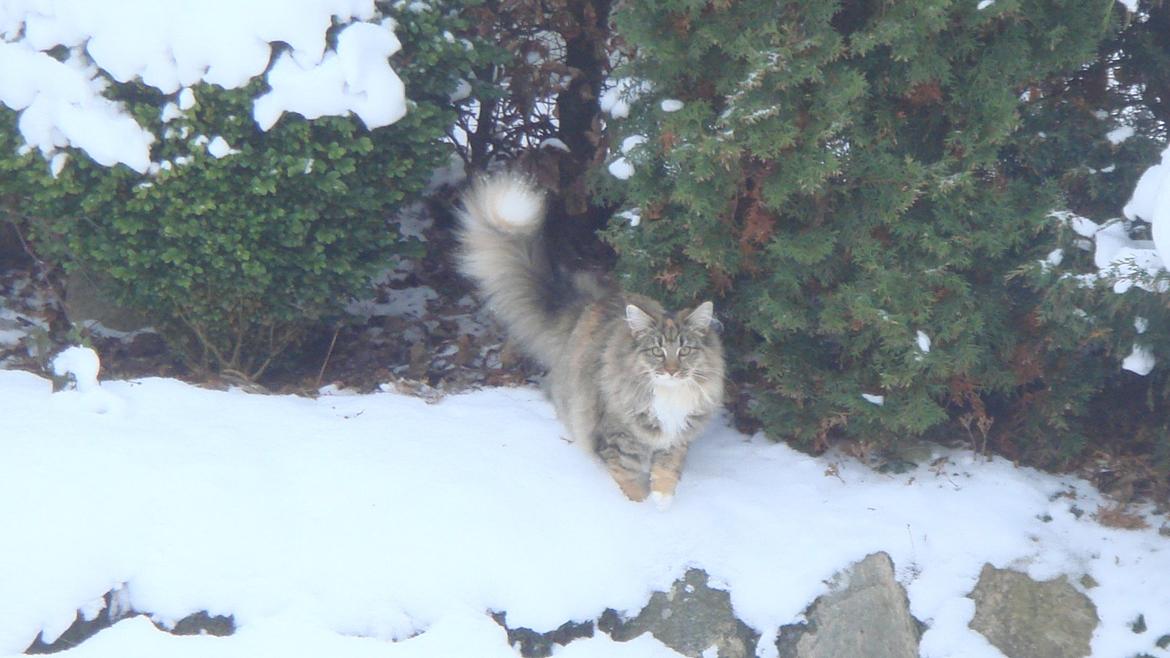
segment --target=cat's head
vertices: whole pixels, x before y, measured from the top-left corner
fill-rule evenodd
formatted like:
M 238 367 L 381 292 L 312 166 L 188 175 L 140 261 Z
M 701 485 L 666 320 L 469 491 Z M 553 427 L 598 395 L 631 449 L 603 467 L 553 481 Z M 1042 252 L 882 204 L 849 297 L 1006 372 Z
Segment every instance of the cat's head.
M 633 337 L 639 368 L 658 383 L 666 384 L 695 380 L 701 381 L 721 373 L 722 353 L 715 328 L 718 321 L 714 319 L 712 302 L 706 301 L 693 308 L 676 312 L 662 311 L 649 305 L 626 304 L 625 319 Z

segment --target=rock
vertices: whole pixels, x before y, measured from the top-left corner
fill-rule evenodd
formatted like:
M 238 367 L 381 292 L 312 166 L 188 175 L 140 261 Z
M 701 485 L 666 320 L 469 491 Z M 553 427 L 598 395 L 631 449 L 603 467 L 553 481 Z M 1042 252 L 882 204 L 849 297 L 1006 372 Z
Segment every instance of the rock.
M 122 619 L 140 614 L 134 611 L 126 603 L 126 589 L 119 588 L 103 594 L 100 611 L 89 614 L 78 612 L 72 625 L 62 634 L 51 642 L 44 642 L 43 633 L 38 634 L 30 646 L 25 650 L 25 654 L 34 655 L 55 653 L 73 648 Z
M 783 627 L 776 644 L 781 658 L 835 658 L 843 656 L 864 656 L 868 658 L 917 658 L 920 630 L 918 622 L 910 615 L 906 590 L 896 581 L 892 560 L 885 552 L 870 555 L 834 578 L 831 592 L 818 598 L 806 612 L 807 623 Z
M 573 622 L 567 622 L 551 632 L 539 633 L 528 628 L 522 627 L 512 628 L 507 625 L 506 613 L 500 612 L 495 612 L 490 615 L 506 632 L 509 645 L 519 650 L 520 654 L 523 658 L 546 658 L 554 654 L 554 645 L 564 646 L 577 639 L 593 637 L 594 633 L 594 623 L 590 621 L 581 623 Z
M 1023 573 L 986 564 L 983 568 L 977 585 L 969 596 L 976 602 L 976 611 L 969 626 L 983 635 L 1008 658 L 1075 658 L 1089 656 L 1091 637 L 1099 621 L 1095 607 L 1091 600 L 1072 586 L 1066 576 L 1038 583 Z
M 97 322 L 108 329 L 127 333 L 147 328 L 150 323 L 143 315 L 119 305 L 107 291 L 107 283 L 97 276 L 83 271 L 76 271 L 69 274 L 65 287 L 65 304 L 66 314 L 71 323 L 79 325 Z
M 118 588 L 103 595 L 100 611 L 90 614 L 78 612 L 72 625 L 51 643 L 44 642 L 43 633 L 38 635 L 24 653 L 30 655 L 51 654 L 75 648 L 95 635 L 124 619 L 141 616 L 152 617 L 152 621 L 158 629 L 176 635 L 203 635 L 226 636 L 235 633 L 234 616 L 213 616 L 206 612 L 197 612 L 180 619 L 171 627 L 153 620 L 153 616 L 130 607 L 126 588 Z
M 175 635 L 207 635 L 223 637 L 232 635 L 235 631 L 234 615 L 223 616 L 219 615 L 214 616 L 202 611 L 187 616 L 176 622 L 172 629 L 160 626 L 161 630 L 167 631 Z
M 664 644 L 683 655 L 698 658 L 711 655 L 708 651 L 714 646 L 719 658 L 748 658 L 754 656 L 758 635 L 734 616 L 729 592 L 708 587 L 708 575 L 700 569 L 691 569 L 666 592 L 656 592 L 640 613 L 632 620 L 624 621 L 612 610 L 606 612 L 599 622 L 599 627 L 618 641 L 628 641 L 648 631 Z

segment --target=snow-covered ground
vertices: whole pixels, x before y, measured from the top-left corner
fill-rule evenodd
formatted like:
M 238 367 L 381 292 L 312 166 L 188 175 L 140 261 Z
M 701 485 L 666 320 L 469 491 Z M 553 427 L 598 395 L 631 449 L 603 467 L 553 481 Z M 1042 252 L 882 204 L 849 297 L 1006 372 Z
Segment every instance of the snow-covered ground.
M 230 637 L 178 637 L 159 630 L 146 617 L 127 618 L 66 653 L 71 658 L 363 656 L 517 656 L 488 611 L 506 611 L 509 624 L 547 631 L 569 620 L 594 620 L 606 607 L 635 612 L 690 567 L 701 567 L 730 592 L 737 615 L 762 634 L 761 656 L 779 626 L 796 621 L 834 573 L 875 550 L 892 554 L 915 616 L 926 623 L 922 656 L 999 656 L 981 636 L 967 628 L 975 604 L 967 598 L 984 563 L 1024 569 L 1037 578 L 1090 575 L 1098 585 L 1086 591 L 1103 619 L 1094 638 L 1094 656 L 1169 656 L 1149 639 L 1170 632 L 1170 540 L 1156 531 L 1165 521 L 1151 516 L 1147 531 L 1111 529 L 1094 522 L 1093 511 L 1108 504 L 1088 484 L 941 448 L 909 474 L 879 475 L 844 457 L 813 458 L 717 423 L 696 443 L 674 506 L 666 512 L 625 500 L 600 466 L 566 442 L 550 407 L 534 389 L 496 389 L 448 398 L 436 404 L 394 393 L 312 399 L 212 391 L 165 379 L 95 383 L 96 364 L 82 351 L 61 364 L 82 375 L 78 389 L 53 393 L 49 381 L 24 372 L 0 370 L 0 657 L 20 654 L 38 635 L 52 643 L 77 617 L 97 615 L 106 592 L 165 626 L 198 611 L 233 616 L 238 631 Z M 152 0 L 11 0 L 0 4 L 0 64 L 0 103 L 21 113 L 19 131 L 61 171 L 64 146 L 78 147 L 100 162 L 154 171 L 149 147 L 158 139 L 100 93 L 110 78 L 140 81 L 174 98 L 159 114 L 170 118 L 199 102 L 192 89 L 200 81 L 236 88 L 263 74 L 273 91 L 256 100 L 254 119 L 267 129 L 286 111 L 309 116 L 356 113 L 370 128 L 394 122 L 407 108 L 401 82 L 386 59 L 400 44 L 372 0 L 279 0 L 156 3 Z M 1148 174 L 1126 215 L 1154 223 L 1153 246 L 1165 255 L 1170 232 L 1170 154 Z M 558 650 L 565 658 L 677 656 L 648 635 L 620 645 L 599 634 Z M 370 313 L 418 314 L 435 292 L 417 288 Z M 624 116 L 629 98 L 615 91 L 602 100 L 612 117 Z M 206 136 L 217 157 L 232 154 L 231 146 Z M 345 26 L 330 49 L 325 34 L 334 21 Z M 633 169 L 623 157 L 609 169 L 621 178 Z M 21 336 L 0 324 L 0 347 Z M 1150 631 L 1136 635 L 1129 626 L 1141 614 Z M 1151 244 L 1124 245 L 1150 256 Z M 271 66 L 275 41 L 286 45 Z
M 19 655 L 41 631 L 50 643 L 78 614 L 96 615 L 106 591 L 165 625 L 198 611 L 233 616 L 238 630 L 231 637 L 175 636 L 159 630 L 145 616 L 123 620 L 63 655 L 77 658 L 223 656 L 518 656 L 488 611 L 506 611 L 509 626 L 548 631 L 568 621 L 596 619 L 607 607 L 637 613 L 655 589 L 665 589 L 690 566 L 703 567 L 730 594 L 737 615 L 767 638 L 797 619 L 834 573 L 875 550 L 890 552 L 917 618 L 927 623 L 922 656 L 999 656 L 984 638 L 967 628 L 975 604 L 967 598 L 984 563 L 1021 568 L 1037 578 L 1089 574 L 1099 584 L 1086 591 L 1102 619 L 1093 643 L 1095 656 L 1166 655 L 1150 639 L 1170 630 L 1170 539 L 1157 534 L 1163 519 L 1150 516 L 1151 530 L 1103 528 L 1091 516 L 1105 501 L 1086 483 L 960 452 L 935 451 L 937 459 L 903 475 L 878 474 L 844 457 L 814 458 L 717 423 L 695 445 L 674 505 L 666 512 L 625 500 L 601 467 L 565 440 L 551 408 L 534 389 L 495 389 L 447 398 L 436 404 L 394 393 L 307 398 L 206 390 L 168 379 L 93 382 L 91 354 L 76 350 L 58 364 L 80 374 L 81 387 L 54 393 L 49 381 L 27 372 L 0 372 L 0 656 Z M 677 656 L 649 635 L 622 645 L 599 633 L 558 650 L 557 656 Z M 1141 614 L 1151 632 L 1137 636 L 1128 625 Z

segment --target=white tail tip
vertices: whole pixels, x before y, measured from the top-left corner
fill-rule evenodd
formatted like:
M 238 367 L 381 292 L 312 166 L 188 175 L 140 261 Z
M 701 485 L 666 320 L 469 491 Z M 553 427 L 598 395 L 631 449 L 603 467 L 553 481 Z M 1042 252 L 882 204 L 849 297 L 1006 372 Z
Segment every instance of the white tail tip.
M 543 217 L 545 209 L 545 195 L 527 179 L 519 175 L 507 173 L 478 181 L 467 194 L 464 201 L 469 215 L 505 231 L 525 231 L 538 227 Z

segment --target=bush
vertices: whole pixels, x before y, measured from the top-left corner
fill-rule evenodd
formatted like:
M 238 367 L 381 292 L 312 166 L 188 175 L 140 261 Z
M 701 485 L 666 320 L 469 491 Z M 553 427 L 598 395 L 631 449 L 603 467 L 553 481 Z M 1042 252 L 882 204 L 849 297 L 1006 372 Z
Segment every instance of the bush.
M 641 83 L 628 120 L 619 123 L 622 157 L 635 171 L 626 183 L 604 185 L 638 209 L 638 226 L 619 220 L 607 231 L 629 285 L 682 305 L 708 295 L 718 297 L 745 410 L 773 435 L 818 448 L 837 435 L 875 447 L 961 425 L 982 442 L 1002 431 L 1013 441 L 1038 441 L 1038 434 L 1012 436 L 1014 417 L 1043 376 L 1028 355 L 1033 343 L 1043 341 L 1033 320 L 1038 297 L 1013 271 L 1042 257 L 1047 218 L 1062 198 L 1058 180 L 1024 166 L 1019 153 L 1039 129 L 1022 123 L 1033 89 L 1092 60 L 1095 46 L 1111 30 L 1114 2 L 997 2 L 985 8 L 942 0 L 893 4 L 861 0 L 839 3 L 754 1 L 734 3 L 655 2 L 625 4 L 616 16 L 618 30 L 637 50 L 626 75 Z M 1051 427 L 1068 409 L 1050 408 L 1034 430 Z
M 233 91 L 205 83 L 194 87 L 196 105 L 165 124 L 161 109 L 175 99 L 138 83 L 111 84 L 108 96 L 123 103 L 140 123 L 161 138 L 152 148 L 152 161 L 163 165 L 155 175 L 140 175 L 123 166 L 101 167 L 79 151 L 69 150 L 69 162 L 54 179 L 37 154 L 7 155 L 0 161 L 0 188 L 11 211 L 31 218 L 37 244 L 46 256 L 105 276 L 121 301 L 151 316 L 169 343 L 197 368 L 231 369 L 251 378 L 260 376 L 275 357 L 299 340 L 309 326 L 342 309 L 351 296 L 365 292 L 370 277 L 386 266 L 391 255 L 412 246 L 400 240 L 389 220 L 395 208 L 424 188 L 432 171 L 450 156 L 443 138 L 455 115 L 448 98 L 459 76 L 470 69 L 475 51 L 444 33 L 461 25 L 445 6 L 422 12 L 403 11 L 394 30 L 404 45 L 393 62 L 412 100 L 406 116 L 391 126 L 369 131 L 354 117 L 327 117 L 309 121 L 289 113 L 265 133 L 252 120 L 252 100 L 266 89 L 261 79 Z M 14 114 L 5 109 L 0 134 L 0 153 L 15 154 L 19 143 Z M 238 153 L 218 158 L 208 153 L 208 139 L 221 137 Z
M 1164 38 L 1170 23 L 1170 6 L 1144 1 L 1112 37 L 1100 45 L 1097 59 L 1058 89 L 1046 90 L 1043 101 L 1032 105 L 1025 117 L 1033 135 L 1018 156 L 1026 166 L 1061 182 L 1063 209 L 1050 219 L 1053 238 L 1046 247 L 1054 256 L 1029 268 L 1026 279 L 1041 296 L 1034 320 L 1045 340 L 1035 342 L 1033 355 L 1047 374 L 1044 387 L 1036 390 L 1032 401 L 1047 409 L 1036 417 L 1054 416 L 1058 404 L 1066 407 L 1061 447 L 1067 454 L 1091 454 L 1099 464 L 1106 484 L 1131 493 L 1165 493 L 1170 487 L 1170 378 L 1166 366 L 1170 348 L 1170 307 L 1160 287 L 1170 285 L 1165 272 L 1126 272 L 1130 261 L 1125 252 L 1108 253 L 1119 246 L 1140 257 L 1150 255 L 1151 226 L 1144 220 L 1119 217 L 1143 172 L 1156 162 L 1165 144 L 1170 108 L 1167 104 L 1169 45 Z M 1138 355 L 1141 350 L 1158 360 L 1146 375 Z M 1116 265 L 1099 266 L 1098 261 L 1117 260 Z

